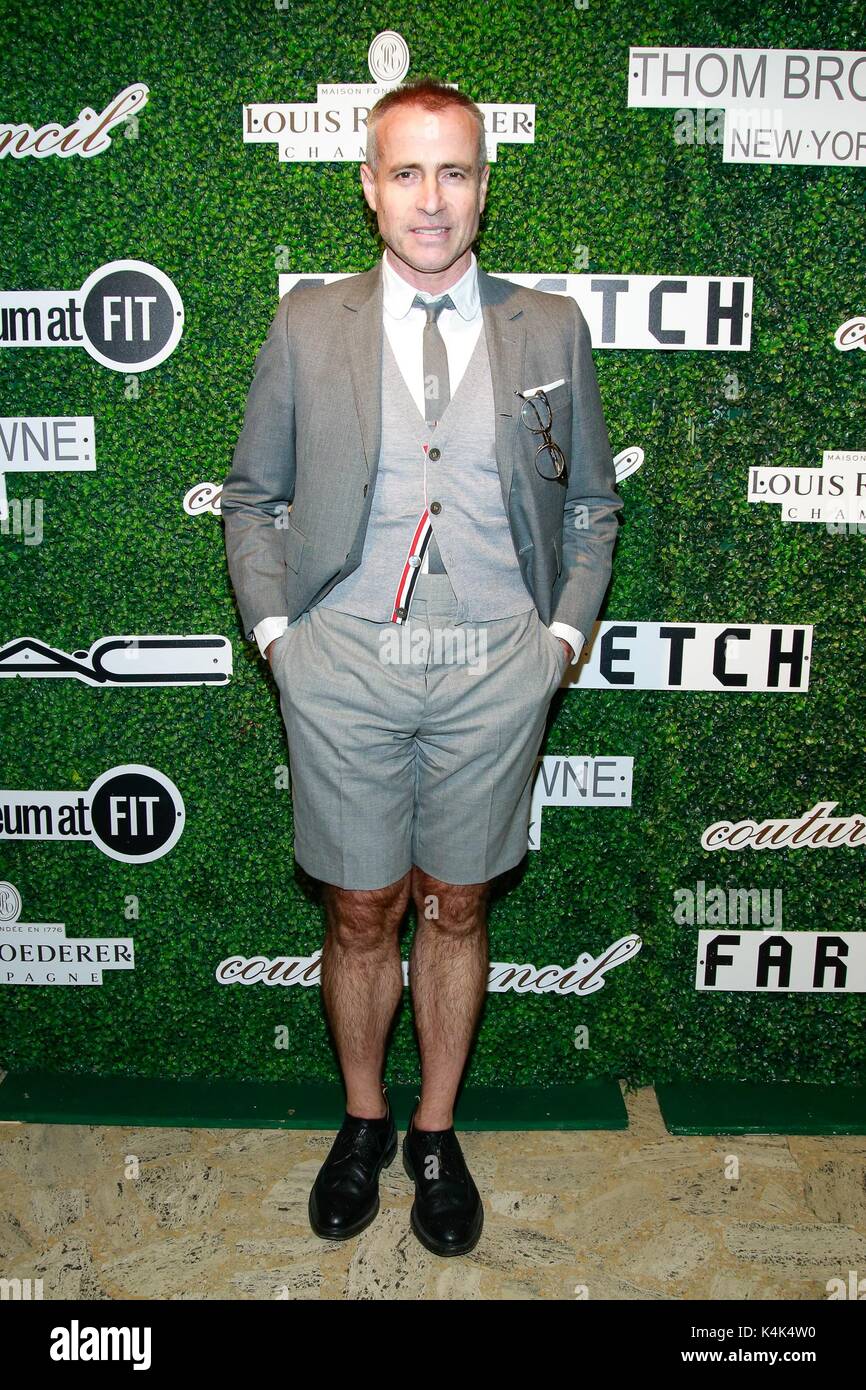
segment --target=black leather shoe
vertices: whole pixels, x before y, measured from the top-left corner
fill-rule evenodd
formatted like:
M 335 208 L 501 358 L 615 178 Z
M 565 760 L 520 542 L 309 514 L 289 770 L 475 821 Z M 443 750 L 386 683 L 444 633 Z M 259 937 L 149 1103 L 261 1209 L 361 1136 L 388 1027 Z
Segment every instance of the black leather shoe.
M 419 1104 L 416 1100 L 403 1143 L 403 1162 L 406 1173 L 414 1181 L 416 1194 L 410 1215 L 411 1228 L 423 1246 L 435 1254 L 448 1256 L 468 1253 L 478 1243 L 483 1225 L 483 1205 L 477 1188 L 466 1165 L 454 1128 L 437 1131 L 415 1130 L 414 1118 Z
M 374 1220 L 379 1210 L 379 1175 L 382 1169 L 389 1166 L 397 1153 L 397 1134 L 389 1099 L 383 1087 L 386 1109 L 384 1123 L 350 1115 L 347 1111 L 328 1156 L 318 1174 L 310 1194 L 308 1211 L 311 1228 L 320 1237 L 331 1240 L 342 1240 L 355 1236 Z

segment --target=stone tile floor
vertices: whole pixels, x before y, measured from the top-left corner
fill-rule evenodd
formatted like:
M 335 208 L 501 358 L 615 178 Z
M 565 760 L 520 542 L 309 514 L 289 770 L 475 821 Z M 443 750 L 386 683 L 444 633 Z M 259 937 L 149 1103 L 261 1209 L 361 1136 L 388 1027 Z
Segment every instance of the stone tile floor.
M 307 1226 L 307 1195 L 334 1137 L 326 1131 L 224 1130 L 0 1124 L 0 1277 L 42 1278 L 44 1299 L 573 1299 L 582 1295 L 594 1300 L 824 1300 L 829 1278 L 866 1277 L 866 1138 L 773 1136 L 675 1138 L 666 1132 L 652 1087 L 625 1096 L 631 1127 L 626 1131 L 462 1133 L 461 1144 L 486 1205 L 481 1242 L 469 1256 L 445 1260 L 420 1247 L 408 1225 L 413 1189 L 398 1156 L 381 1178 L 381 1212 L 366 1232 L 346 1243 L 322 1243 Z

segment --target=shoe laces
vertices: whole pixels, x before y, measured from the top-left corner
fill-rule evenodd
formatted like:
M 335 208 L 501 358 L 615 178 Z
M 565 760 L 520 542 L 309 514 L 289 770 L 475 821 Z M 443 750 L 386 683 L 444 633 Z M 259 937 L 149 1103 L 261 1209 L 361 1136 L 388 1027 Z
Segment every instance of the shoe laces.
M 328 1165 L 328 1182 L 342 1182 L 348 1177 L 354 1178 L 360 1186 L 369 1182 L 372 1168 L 380 1157 L 390 1130 L 390 1125 L 376 1129 L 362 1117 L 346 1117 L 335 1139 Z
M 425 1196 L 434 1207 L 444 1208 L 453 1203 L 464 1203 L 472 1181 L 453 1127 L 446 1131 L 420 1132 L 412 1128 L 410 1141 L 412 1148 L 414 1168 L 419 1181 L 423 1183 Z

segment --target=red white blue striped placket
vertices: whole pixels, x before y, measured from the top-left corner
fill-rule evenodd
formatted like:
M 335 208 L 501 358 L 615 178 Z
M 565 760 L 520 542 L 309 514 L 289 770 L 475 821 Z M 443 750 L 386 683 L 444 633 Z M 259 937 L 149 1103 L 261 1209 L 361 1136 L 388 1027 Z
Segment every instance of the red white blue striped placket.
M 407 618 L 413 594 L 432 532 L 432 526 L 429 511 L 426 506 L 415 528 L 402 569 L 392 608 L 391 622 L 402 624 Z M 410 563 L 412 558 L 417 559 L 414 565 Z
M 392 607 L 391 621 L 397 624 L 403 624 L 408 617 L 412 598 L 432 533 L 432 525 L 429 510 L 426 505 L 415 527 L 401 572 Z M 423 445 L 425 457 L 428 445 Z

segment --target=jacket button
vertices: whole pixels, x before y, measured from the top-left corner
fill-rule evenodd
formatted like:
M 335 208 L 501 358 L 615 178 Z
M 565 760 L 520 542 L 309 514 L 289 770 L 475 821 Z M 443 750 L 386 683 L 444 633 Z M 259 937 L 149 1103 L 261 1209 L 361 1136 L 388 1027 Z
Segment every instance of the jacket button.
M 368 484 L 365 483 L 363 487 L 363 495 L 366 496 L 368 491 Z
M 442 504 L 437 501 L 432 501 L 429 509 L 431 513 L 437 515 L 441 512 L 442 508 Z
M 435 447 L 428 450 L 428 458 L 433 461 L 438 461 L 441 456 L 441 452 L 439 448 Z
M 397 616 L 404 619 L 406 615 L 406 611 L 405 607 L 399 607 L 397 610 Z

